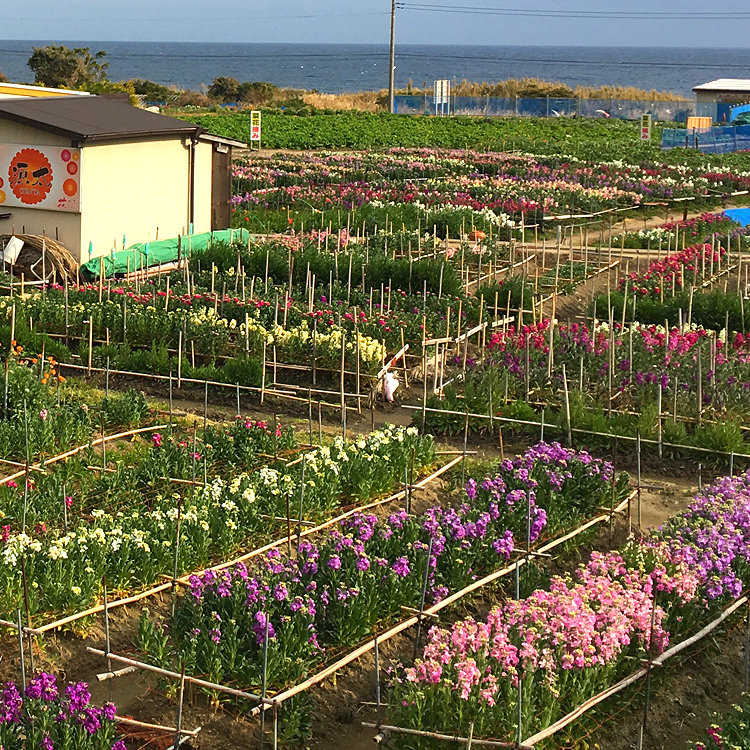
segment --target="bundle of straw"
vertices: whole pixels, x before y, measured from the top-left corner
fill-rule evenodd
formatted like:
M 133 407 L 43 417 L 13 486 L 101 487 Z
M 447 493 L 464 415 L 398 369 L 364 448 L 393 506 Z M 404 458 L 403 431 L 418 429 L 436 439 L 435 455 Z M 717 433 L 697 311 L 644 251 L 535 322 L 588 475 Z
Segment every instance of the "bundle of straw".
M 20 278 L 22 273 L 27 280 L 63 281 L 66 277 L 69 281 L 75 280 L 78 263 L 70 252 L 60 242 L 45 236 L 22 234 L 15 236 L 24 243 L 18 257 L 12 265 L 7 262 L 3 264 L 5 270 Z M 4 234 L 0 236 L 0 249 L 4 250 L 7 243 L 14 235 Z

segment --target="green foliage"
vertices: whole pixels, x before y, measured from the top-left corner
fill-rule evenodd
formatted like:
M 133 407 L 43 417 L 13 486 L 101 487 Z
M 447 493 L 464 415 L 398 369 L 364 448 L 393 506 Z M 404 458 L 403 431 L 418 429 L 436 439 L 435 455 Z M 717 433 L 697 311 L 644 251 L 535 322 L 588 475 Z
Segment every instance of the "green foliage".
M 105 424 L 110 425 L 135 426 L 142 423 L 149 413 L 149 407 L 144 393 L 130 389 L 123 394 L 116 394 L 104 399 L 102 403 L 102 408 Z
M 747 445 L 744 440 L 742 430 L 738 424 L 726 421 L 696 427 L 693 443 L 699 446 L 720 452 L 731 453 L 747 453 Z
M 140 104 L 133 85 L 131 81 L 120 82 L 102 81 L 89 84 L 86 86 L 86 90 L 93 94 L 99 95 L 115 93 L 122 93 L 128 95 L 128 99 L 131 105 L 136 106 Z
M 60 88 L 80 89 L 107 81 L 107 73 L 108 63 L 103 62 L 107 52 L 101 51 L 92 54 L 89 47 L 83 47 L 70 49 L 64 45 L 49 45 L 44 47 L 34 47 L 27 64 L 35 75 L 35 82 L 41 85 Z
M 279 90 L 275 85 L 267 82 L 244 82 L 238 85 L 238 97 L 240 102 L 253 105 L 259 105 L 271 100 L 278 94 Z
M 702 328 L 718 331 L 723 330 L 728 320 L 730 331 L 746 331 L 750 322 L 750 307 L 745 311 L 745 305 L 736 292 L 731 293 L 718 289 L 693 294 L 690 322 Z M 665 320 L 672 326 L 678 326 L 680 322 L 680 314 L 683 322 L 687 322 L 688 312 L 691 307 L 689 292 L 681 292 L 673 296 L 666 296 L 663 302 L 653 296 L 640 297 L 636 302 L 635 320 L 643 324 L 664 325 Z M 615 319 L 621 318 L 624 300 L 622 292 L 613 292 L 609 298 L 606 294 L 598 295 L 595 299 L 596 308 L 602 316 L 610 305 L 615 309 Z M 633 319 L 632 295 L 629 293 L 625 314 L 626 322 Z
M 215 78 L 208 90 L 209 96 L 222 102 L 235 102 L 239 100 L 240 83 L 236 78 L 224 76 L 220 76 Z
M 128 83 L 132 85 L 135 94 L 142 96 L 148 101 L 169 101 L 175 99 L 178 94 L 178 92 L 171 88 L 149 80 L 141 79 L 131 79 Z
M 263 145 L 269 148 L 300 149 L 354 149 L 404 147 L 433 147 L 528 151 L 538 154 L 563 154 L 586 159 L 604 161 L 623 159 L 633 163 L 648 162 L 683 164 L 691 168 L 719 166 L 742 170 L 750 169 L 750 153 L 706 154 L 690 149 L 660 150 L 661 126 L 656 126 L 652 142 L 639 142 L 637 122 L 609 119 L 561 118 L 498 118 L 462 117 L 445 118 L 419 117 L 352 111 L 335 112 L 315 110 L 307 105 L 298 109 L 287 108 L 287 112 L 268 111 L 263 114 Z M 241 140 L 247 140 L 249 114 L 223 111 L 201 114 L 174 113 L 174 115 L 205 127 L 209 132 Z

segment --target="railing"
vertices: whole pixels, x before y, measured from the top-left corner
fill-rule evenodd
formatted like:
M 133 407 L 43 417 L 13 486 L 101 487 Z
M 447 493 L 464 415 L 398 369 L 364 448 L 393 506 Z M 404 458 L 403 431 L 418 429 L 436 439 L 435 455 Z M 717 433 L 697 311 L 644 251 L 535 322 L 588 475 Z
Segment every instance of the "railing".
M 450 115 L 494 117 L 574 117 L 610 117 L 637 121 L 642 114 L 651 114 L 655 120 L 681 122 L 696 113 L 696 103 L 692 101 L 672 101 L 541 97 L 535 98 L 501 97 L 472 97 L 452 96 L 450 102 Z M 397 95 L 395 99 L 396 112 L 400 114 L 420 114 L 435 115 L 439 110 L 432 95 Z
M 663 129 L 661 147 L 664 150 L 678 147 L 696 149 L 705 153 L 729 153 L 737 151 L 750 150 L 750 124 L 733 127 L 714 127 L 702 129 Z

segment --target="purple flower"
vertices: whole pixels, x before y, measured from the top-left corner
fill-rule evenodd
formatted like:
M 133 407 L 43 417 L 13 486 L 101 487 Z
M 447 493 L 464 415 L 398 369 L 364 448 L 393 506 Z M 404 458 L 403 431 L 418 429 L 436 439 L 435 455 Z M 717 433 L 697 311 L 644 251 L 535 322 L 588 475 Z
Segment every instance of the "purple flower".
M 337 555 L 332 555 L 327 562 L 327 566 L 333 570 L 337 570 L 341 568 L 341 558 Z
M 261 644 L 265 642 L 266 624 L 268 625 L 268 636 L 269 640 L 273 639 L 277 636 L 275 630 L 267 614 L 261 610 L 255 613 L 253 629 L 256 635 L 256 643 Z
M 16 686 L 13 682 L 7 682 L 3 687 L 2 693 L 0 697 L 0 724 L 16 723 L 20 719 L 23 702 L 21 695 Z
M 58 694 L 55 676 L 44 672 L 41 672 L 30 680 L 25 691 L 27 697 L 34 699 L 40 699 L 47 702 L 55 700 Z
M 93 735 L 101 728 L 101 709 L 95 708 L 85 708 L 83 714 L 78 720 L 88 734 Z
M 473 479 L 469 479 L 466 484 L 465 489 L 467 496 L 471 500 L 475 500 L 477 496 L 477 482 Z
M 45 734 L 42 739 L 40 743 L 40 747 L 44 750 L 54 750 L 54 743 L 49 735 Z
M 88 684 L 84 682 L 70 683 L 65 689 L 65 693 L 70 705 L 70 711 L 74 714 L 78 713 L 84 709 L 89 705 L 92 696 L 88 690 Z
M 492 547 L 496 554 L 503 556 L 506 560 L 509 559 L 514 546 L 513 533 L 509 529 L 504 534 L 493 542 Z
M 393 571 L 400 577 L 406 577 L 410 572 L 409 562 L 407 558 L 402 556 L 395 560 L 392 566 Z
M 279 583 L 274 587 L 273 594 L 274 598 L 278 601 L 285 601 L 289 597 L 289 593 L 287 588 L 284 583 Z

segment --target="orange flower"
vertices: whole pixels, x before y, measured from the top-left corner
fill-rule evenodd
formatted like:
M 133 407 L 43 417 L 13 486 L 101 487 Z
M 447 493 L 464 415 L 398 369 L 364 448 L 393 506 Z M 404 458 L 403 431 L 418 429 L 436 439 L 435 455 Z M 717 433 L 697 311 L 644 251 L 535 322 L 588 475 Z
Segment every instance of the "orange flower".
M 61 375 L 59 377 L 58 375 L 58 379 L 61 383 L 64 382 L 65 382 L 66 378 Z

